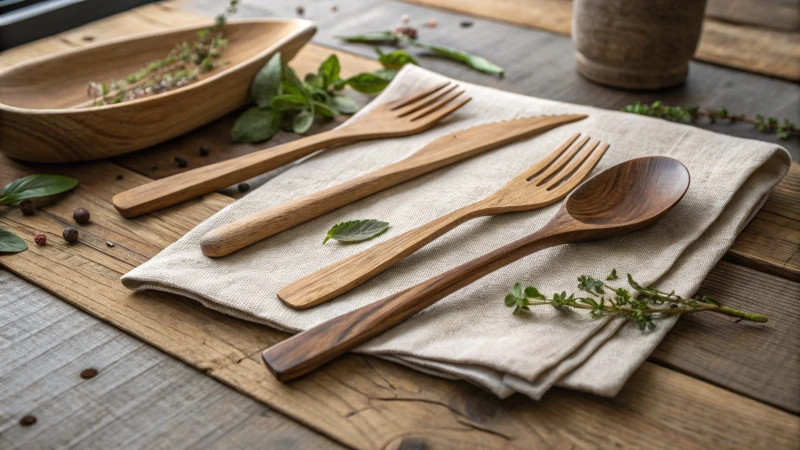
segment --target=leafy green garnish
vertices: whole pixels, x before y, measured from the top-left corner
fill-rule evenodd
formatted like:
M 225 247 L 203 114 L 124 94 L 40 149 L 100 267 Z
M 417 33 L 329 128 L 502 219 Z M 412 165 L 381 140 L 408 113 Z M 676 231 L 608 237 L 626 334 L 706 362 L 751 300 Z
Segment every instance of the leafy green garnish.
M 443 46 L 424 44 L 415 40 L 414 45 L 429 50 L 434 54 L 441 57 L 461 62 L 478 71 L 489 74 L 494 74 L 499 75 L 504 73 L 504 69 L 482 57 L 477 55 L 473 55 L 463 51 Z
M 25 250 L 28 248 L 26 243 L 20 238 L 11 232 L 3 228 L 0 228 L 0 253 L 17 253 Z
M 379 49 L 375 49 L 378 55 L 378 59 L 384 68 L 391 70 L 398 70 L 407 64 L 419 65 L 416 59 L 415 59 L 404 50 L 398 50 L 388 53 L 384 53 Z
M 389 83 L 391 79 L 371 73 L 361 73 L 345 80 L 338 85 L 343 87 L 347 84 L 357 91 L 370 94 L 381 92 Z
M 281 53 L 276 53 L 262 68 L 256 75 L 251 86 L 251 96 L 253 101 L 260 107 L 269 107 L 272 99 L 279 94 L 280 86 L 282 78 L 282 74 Z
M 343 222 L 335 225 L 328 231 L 323 243 L 324 244 L 331 239 L 341 242 L 350 243 L 360 242 L 374 238 L 386 232 L 390 226 L 389 223 L 371 219 L 357 220 Z
M 263 108 L 256 106 L 249 109 L 238 118 L 233 127 L 232 132 L 232 138 L 237 142 L 252 143 L 264 141 L 276 134 L 279 128 L 281 119 L 280 114 L 268 108 Z
M 10 204 L 17 203 L 22 200 L 59 194 L 72 189 L 79 184 L 77 180 L 73 178 L 57 175 L 44 175 L 38 174 L 24 177 L 7 184 L 0 193 L 0 204 Z
M 358 35 L 346 36 L 337 36 L 337 38 L 346 42 L 357 43 L 362 43 L 380 45 L 382 44 L 387 45 L 395 45 L 399 40 L 399 36 L 391 31 L 381 31 L 377 32 L 370 32 Z

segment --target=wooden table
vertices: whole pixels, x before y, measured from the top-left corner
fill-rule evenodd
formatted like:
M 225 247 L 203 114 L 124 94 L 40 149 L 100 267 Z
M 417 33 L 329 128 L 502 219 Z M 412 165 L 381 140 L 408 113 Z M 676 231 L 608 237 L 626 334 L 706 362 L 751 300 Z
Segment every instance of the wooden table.
M 119 276 L 153 256 L 197 224 L 234 200 L 229 195 L 215 194 L 134 220 L 121 219 L 109 204 L 114 193 L 179 171 L 172 158 L 182 154 L 193 168 L 254 150 L 250 145 L 228 146 L 229 117 L 165 144 L 110 161 L 60 166 L 23 165 L 0 156 L 0 184 L 31 172 L 61 173 L 81 179 L 79 189 L 30 218 L 8 208 L 0 210 L 0 224 L 29 240 L 34 232 L 47 232 L 50 245 L 0 257 L 0 323 L 0 447 L 53 446 L 136 447 L 235 447 L 252 446 L 298 448 L 344 445 L 363 448 L 488 447 L 647 447 L 795 448 L 800 438 L 800 227 L 800 166 L 796 164 L 700 289 L 732 306 L 765 313 L 771 321 L 763 326 L 739 324 L 709 314 L 684 317 L 614 400 L 555 388 L 538 403 L 518 395 L 502 401 L 470 385 L 427 376 L 375 358 L 350 355 L 293 384 L 282 385 L 267 374 L 257 351 L 286 337 L 284 333 L 211 312 L 188 300 L 161 293 L 131 294 L 118 283 Z M 300 74 L 312 70 L 331 52 L 339 54 L 345 73 L 356 73 L 376 67 L 371 47 L 340 44 L 333 36 L 398 26 L 404 12 L 418 24 L 435 17 L 437 28 L 419 28 L 427 40 L 485 54 L 508 70 L 504 80 L 478 74 L 446 61 L 422 57 L 423 66 L 459 79 L 535 96 L 616 109 L 637 100 L 721 107 L 748 113 L 760 112 L 799 121 L 800 87 L 792 82 L 703 63 L 693 63 L 686 86 L 659 92 L 635 93 L 606 89 L 583 80 L 573 70 L 572 46 L 568 38 L 535 29 L 540 23 L 505 24 L 497 14 L 510 0 L 487 2 L 438 3 L 442 6 L 470 5 L 473 16 L 391 1 L 321 0 L 305 4 L 306 15 L 321 28 L 314 41 L 291 64 Z M 147 6 L 0 54 L 0 66 L 110 38 L 206 20 L 222 8 L 220 0 L 185 0 Z M 83 228 L 81 245 L 67 247 L 58 237 L 76 207 L 90 208 L 94 222 Z M 246 0 L 238 16 L 294 16 L 296 3 Z M 731 7 L 725 24 L 764 28 L 758 17 Z M 741 125 L 715 124 L 712 130 L 744 137 L 771 139 Z M 762 29 L 764 33 L 797 32 L 797 25 L 784 15 L 774 29 Z M 99 369 L 99 376 L 86 381 L 77 375 L 89 366 Z M 40 421 L 27 428 L 17 423 L 24 414 L 34 414 Z M 211 156 L 202 159 L 196 152 L 200 144 L 212 146 Z M 795 140 L 785 144 L 797 161 L 800 146 Z M 296 138 L 288 133 L 274 138 L 270 145 Z M 462 30 L 457 23 L 468 18 L 475 24 Z

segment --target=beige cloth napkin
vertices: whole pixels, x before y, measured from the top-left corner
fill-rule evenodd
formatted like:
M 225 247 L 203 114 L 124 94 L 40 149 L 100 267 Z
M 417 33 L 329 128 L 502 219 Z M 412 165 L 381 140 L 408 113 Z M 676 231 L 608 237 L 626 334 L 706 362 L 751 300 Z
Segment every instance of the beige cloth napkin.
M 276 291 L 294 280 L 486 196 L 543 157 L 573 133 L 582 132 L 612 145 L 594 172 L 635 157 L 663 154 L 680 160 L 691 171 L 692 185 L 681 203 L 653 226 L 638 232 L 608 240 L 557 247 L 536 253 L 489 275 L 442 300 L 357 349 L 439 376 L 464 379 L 504 397 L 518 391 L 537 399 L 554 384 L 612 397 L 645 359 L 677 319 L 673 317 L 659 319 L 656 331 L 644 333 L 620 320 L 592 320 L 584 312 L 564 313 L 540 306 L 527 315 L 513 316 L 502 300 L 515 282 L 537 287 L 544 292 L 576 291 L 578 274 L 605 275 L 614 267 L 623 275 L 630 271 L 641 283 L 653 283 L 687 296 L 693 293 L 791 164 L 788 152 L 772 144 L 730 137 L 656 119 L 527 97 L 460 82 L 474 100 L 438 127 L 415 136 L 362 143 L 320 153 L 284 172 L 244 198 L 217 213 L 154 258 L 122 277 L 123 285 L 135 290 L 156 289 L 184 295 L 222 312 L 289 331 L 302 330 L 416 284 L 537 230 L 553 216 L 558 205 L 534 211 L 477 219 L 467 222 L 358 288 L 337 299 L 307 311 L 294 311 L 277 300 Z M 205 232 L 275 205 L 320 190 L 405 158 L 441 135 L 487 122 L 535 115 L 585 113 L 589 118 L 469 159 L 372 196 L 270 238 L 225 258 L 211 259 L 201 254 L 198 241 Z M 327 230 L 338 221 L 371 218 L 389 221 L 391 230 L 373 241 L 353 245 L 321 244 Z M 406 66 L 372 106 L 442 82 L 445 77 L 414 66 Z M 370 110 L 369 106 L 350 120 Z

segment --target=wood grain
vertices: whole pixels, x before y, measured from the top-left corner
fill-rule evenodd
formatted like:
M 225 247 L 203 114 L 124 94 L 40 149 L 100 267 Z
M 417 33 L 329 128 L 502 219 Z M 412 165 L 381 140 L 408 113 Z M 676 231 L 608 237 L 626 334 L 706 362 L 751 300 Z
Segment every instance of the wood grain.
M 800 32 L 771 29 L 731 23 L 707 17 L 704 22 L 700 42 L 694 57 L 699 60 L 796 81 L 800 80 Z M 538 0 L 533 2 L 520 0 L 463 1 L 457 0 L 403 0 L 408 2 L 440 8 L 541 29 L 568 36 L 571 31 L 572 4 L 571 0 Z
M 800 31 L 800 1 L 796 0 L 709 0 L 706 12 L 707 16 L 727 22 L 755 25 L 765 28 L 774 28 L 791 31 Z
M 226 26 L 226 38 L 229 42 L 224 53 L 228 65 L 202 75 L 199 80 L 184 87 L 138 100 L 103 106 L 80 108 L 72 108 L 86 101 L 87 82 L 122 78 L 169 53 L 177 42 L 191 42 L 205 25 L 193 25 L 175 30 L 162 30 L 131 38 L 71 50 L 8 68 L 0 73 L 0 131 L 4 144 L 0 151 L 14 158 L 27 161 L 52 163 L 104 158 L 144 148 L 183 134 L 245 105 L 249 100 L 249 84 L 255 74 L 275 52 L 281 51 L 287 61 L 311 38 L 316 29 L 306 20 L 257 20 L 233 21 Z M 194 101 L 199 96 L 205 98 L 203 102 Z
M 375 170 L 364 175 L 308 195 L 276 206 L 215 229 L 204 235 L 201 241 L 201 249 L 206 256 L 217 257 L 224 256 L 260 240 L 288 229 L 355 201 L 451 164 L 524 137 L 549 130 L 561 125 L 583 119 L 586 115 L 559 115 L 518 119 L 504 122 L 485 124 L 449 134 L 437 139 L 403 160 Z
M 572 136 L 541 160 L 514 178 L 499 190 L 486 198 L 461 208 L 414 229 L 375 245 L 359 253 L 303 277 L 279 290 L 276 296 L 289 306 L 298 309 L 305 309 L 327 301 L 347 292 L 390 267 L 461 224 L 474 218 L 520 211 L 535 210 L 554 203 L 562 199 L 585 178 L 610 146 L 577 134 Z M 453 141 L 446 136 L 442 141 Z

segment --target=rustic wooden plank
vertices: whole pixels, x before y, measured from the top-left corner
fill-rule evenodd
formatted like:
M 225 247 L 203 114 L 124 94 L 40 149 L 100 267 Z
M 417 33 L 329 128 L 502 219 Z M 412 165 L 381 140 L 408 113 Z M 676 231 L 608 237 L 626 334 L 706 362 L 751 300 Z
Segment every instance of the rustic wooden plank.
M 709 0 L 706 9 L 706 16 L 730 22 L 756 25 L 766 28 L 775 28 L 796 31 L 800 30 L 800 0 Z
M 64 447 L 93 448 L 171 448 L 224 447 L 233 441 L 240 447 L 311 448 L 336 448 L 335 443 L 121 331 L 87 314 L 4 270 L 0 270 L 0 374 L 0 447 L 7 449 Z M 39 421 L 33 426 L 26 428 L 19 425 L 20 417 L 33 414 Z M 92 379 L 82 379 L 79 374 L 86 368 L 96 368 L 100 373 Z
M 232 200 L 217 194 L 133 220 L 122 219 L 114 212 L 109 199 L 116 193 L 148 179 L 107 162 L 32 168 L 2 158 L 0 179 L 4 182 L 31 170 L 52 172 L 79 177 L 82 185 L 58 202 L 42 208 L 35 216 L 22 216 L 18 210 L 4 210 L 0 223 L 31 243 L 29 251 L 0 257 L 1 265 L 91 313 L 173 355 L 212 376 L 347 445 L 359 447 L 379 447 L 401 443 L 447 444 L 456 447 L 545 444 L 553 446 L 637 445 L 645 428 L 656 446 L 674 447 L 677 434 L 680 446 L 737 447 L 741 445 L 789 446 L 800 423 L 800 418 L 682 374 L 647 363 L 631 379 L 621 395 L 612 400 L 556 389 L 539 404 L 519 397 L 504 402 L 470 386 L 417 373 L 371 357 L 350 355 L 288 386 L 275 381 L 259 360 L 258 351 L 286 337 L 284 333 L 209 311 L 188 300 L 158 292 L 132 294 L 119 284 L 118 277 Z M 81 227 L 81 241 L 69 245 L 57 237 L 73 210 L 81 205 L 92 210 L 93 222 Z M 41 248 L 30 241 L 34 231 L 48 234 L 49 244 Z M 730 428 L 748 427 L 755 431 L 742 435 L 728 432 Z M 650 430 L 663 417 L 670 417 L 670 421 Z M 108 238 L 118 244 L 111 249 L 103 244 Z M 575 418 L 565 422 L 558 417 Z

